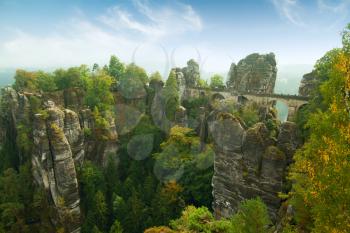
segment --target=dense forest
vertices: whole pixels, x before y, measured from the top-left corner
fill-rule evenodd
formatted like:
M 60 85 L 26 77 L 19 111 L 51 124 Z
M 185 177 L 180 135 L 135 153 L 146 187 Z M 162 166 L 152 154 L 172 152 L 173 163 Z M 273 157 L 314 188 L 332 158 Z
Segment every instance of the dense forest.
M 29 232 L 69 232 L 75 217 L 61 212 L 57 214 L 45 189 L 34 181 L 32 154 L 34 150 L 33 133 L 34 115 L 47 119 L 50 113 L 45 109 L 40 96 L 77 89 L 83 101 L 78 104 L 91 110 L 93 127 L 83 129 L 83 139 L 91 144 L 106 144 L 117 137 L 110 130 L 111 117 L 115 119 L 118 136 L 118 151 L 101 160 L 98 145 L 76 168 L 80 201 L 82 233 L 118 233 L 233 232 L 248 233 L 257 232 L 350 232 L 350 29 L 350 25 L 342 34 L 343 47 L 329 51 L 316 64 L 313 71 L 317 78 L 308 104 L 299 111 L 294 120 L 297 125 L 304 144 L 296 153 L 286 175 L 284 191 L 278 194 L 282 201 L 280 216 L 273 221 L 263 200 L 258 197 L 243 201 L 235 213 L 229 218 L 217 219 L 213 212 L 212 180 L 214 169 L 214 140 L 211 134 L 203 138 L 200 122 L 202 112 L 225 111 L 220 117 L 235 117 L 248 128 L 261 121 L 257 105 L 253 103 L 239 106 L 227 102 L 223 108 L 221 100 L 211 99 L 206 95 L 184 99 L 180 97 L 181 86 L 176 77 L 176 69 L 171 71 L 165 82 L 158 72 L 148 75 L 144 69 L 133 63 L 124 65 L 115 55 L 110 58 L 109 64 L 102 66 L 95 64 L 91 67 L 85 65 L 57 70 L 53 72 L 17 70 L 13 89 L 19 93 L 29 93 L 30 112 L 16 122 L 16 134 L 9 128 L 6 110 L 11 109 L 3 94 L 1 101 L 2 126 L 6 134 L 0 148 L 0 232 L 24 233 Z M 214 75 L 209 83 L 195 75 L 185 80 L 187 86 L 206 91 L 230 89 L 230 79 L 225 84 L 223 76 Z M 155 111 L 151 103 L 157 94 L 157 87 L 162 85 L 161 102 L 168 120 L 159 124 L 154 120 Z M 268 127 L 270 138 L 276 137 L 279 121 L 269 119 L 262 122 Z M 49 127 L 57 138 L 62 136 L 61 129 L 53 123 Z M 187 109 L 188 125 L 182 125 L 181 108 Z M 187 68 L 188 73 L 199 66 L 194 60 L 189 60 Z M 283 211 L 288 205 L 293 207 L 293 214 Z M 66 200 L 62 199 L 57 204 L 64 206 Z M 62 101 L 69 102 L 70 98 Z

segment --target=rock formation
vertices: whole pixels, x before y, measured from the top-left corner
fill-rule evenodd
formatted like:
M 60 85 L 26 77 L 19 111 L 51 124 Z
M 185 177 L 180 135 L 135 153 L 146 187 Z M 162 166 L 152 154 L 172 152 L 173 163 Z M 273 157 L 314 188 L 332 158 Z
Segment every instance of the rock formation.
M 186 86 L 189 87 L 196 87 L 200 78 L 199 64 L 194 60 L 192 59 L 187 62 L 187 66 L 183 68 L 182 69 L 183 74 L 186 81 Z
M 164 85 L 162 81 L 153 81 L 150 86 L 154 92 L 153 97 L 151 104 L 150 110 L 153 121 L 156 126 L 165 132 L 169 132 L 170 128 L 176 124 L 185 127 L 188 125 L 187 111 L 183 106 L 179 106 L 176 110 L 173 121 L 167 118 L 166 111 L 166 104 L 167 106 L 165 95 L 163 91 L 163 85 Z M 185 89 L 185 85 L 182 72 L 177 68 L 172 69 L 175 71 L 176 77 L 180 91 L 181 93 L 182 88 L 182 95 Z
M 305 74 L 302 79 L 299 88 L 299 95 L 304 96 L 310 96 L 315 89 L 319 84 L 320 83 L 320 79 L 317 76 L 316 71 L 312 71 L 312 72 Z
M 186 108 L 182 107 L 184 106 L 179 106 L 177 110 L 176 111 L 175 116 L 175 120 L 174 120 L 176 125 L 178 125 L 182 127 L 187 127 L 188 123 L 187 113 Z
M 181 100 L 183 95 L 187 88 L 192 88 L 197 86 L 200 78 L 200 74 L 199 67 L 198 63 L 192 59 L 187 62 L 187 66 L 182 68 L 174 68 L 170 71 L 172 71 L 175 73 L 177 82 L 179 88 L 179 92 L 180 100 Z
M 218 113 L 214 116 L 212 116 L 208 122 L 210 132 L 214 140 L 215 157 L 214 166 L 214 175 L 212 180 L 214 201 L 213 206 L 214 211 L 217 217 L 230 217 L 237 209 L 241 201 L 259 196 L 266 204 L 272 218 L 276 219 L 276 214 L 280 205 L 280 201 L 278 194 L 282 189 L 288 157 L 293 154 L 299 145 L 296 139 L 296 128 L 294 123 L 288 122 L 282 124 L 277 143 L 270 135 L 270 133 L 265 124 L 261 122 L 256 124 L 251 128 L 245 129 L 238 118 L 226 113 Z
M 277 72 L 275 56 L 273 53 L 262 55 L 254 53 L 239 61 L 237 65 L 233 63 L 230 68 L 227 85 L 235 91 L 239 93 L 253 92 L 254 93 L 272 93 L 274 89 Z
M 37 185 L 47 191 L 47 198 L 51 205 L 56 211 L 49 216 L 52 220 L 53 224 L 65 225 L 71 233 L 75 233 L 80 232 L 80 200 L 76 170 L 83 162 L 85 157 L 90 159 L 95 158 L 97 164 L 105 165 L 107 161 L 107 155 L 112 154 L 116 155 L 118 134 L 116 130 L 115 119 L 111 116 L 106 118 L 109 124 L 106 134 L 109 138 L 102 142 L 94 140 L 90 140 L 84 136 L 84 131 L 94 131 L 94 119 L 90 109 L 85 109 L 78 94 L 80 90 L 68 90 L 65 92 L 59 92 L 47 93 L 44 95 L 29 93 L 16 92 L 13 88 L 8 87 L 1 90 L 0 140 L 0 144 L 3 142 L 5 137 L 13 141 L 18 152 L 19 162 L 30 159 L 32 166 L 32 171 L 34 179 Z M 26 147 L 19 144 L 24 139 L 18 140 L 15 138 L 25 136 L 26 144 L 31 145 Z M 63 101 L 66 95 L 72 96 L 68 101 Z M 71 106 L 75 111 L 65 108 L 65 106 Z M 60 105 L 56 105 L 53 100 L 57 101 Z M 28 128 L 29 130 L 22 130 Z
M 70 232 L 80 232 L 80 202 L 75 164 L 74 162 L 81 163 L 84 153 L 82 143 L 82 134 L 77 115 L 73 112 L 69 110 L 63 111 L 56 107 L 53 102 L 49 101 L 46 108 L 47 116 L 40 114 L 34 114 L 33 130 L 34 152 L 32 156 L 33 173 L 37 183 L 42 185 L 50 194 L 54 204 L 58 211 L 61 221 L 69 217 L 71 220 L 69 223 Z
M 56 106 L 52 101 L 46 101 L 43 107 L 43 111 L 40 113 L 33 114 L 35 108 L 41 105 L 41 96 L 36 95 L 29 93 L 18 93 L 13 89 L 9 87 L 2 90 L 1 110 L 2 114 L 1 118 L 2 124 L 1 128 L 5 129 L 11 138 L 22 137 L 26 135 L 26 145 L 31 145 L 31 147 L 19 145 L 20 141 L 16 140 L 20 161 L 24 160 L 31 159 L 33 176 L 37 184 L 46 190 L 49 195 L 48 200 L 51 200 L 54 208 L 57 212 L 58 219 L 53 219 L 53 222 L 64 222 L 71 232 L 80 232 L 80 202 L 77 178 L 75 166 L 82 162 L 84 155 L 82 130 L 79 123 L 79 119 L 76 113 L 70 110 L 62 110 Z M 32 128 L 30 136 L 26 134 L 24 128 Z M 68 223 L 66 219 L 70 219 Z
M 180 101 L 181 101 L 184 94 L 185 90 L 187 86 L 186 82 L 187 82 L 184 76 L 182 69 L 178 68 L 174 68 L 171 70 L 175 73 L 175 77 L 177 82 Z

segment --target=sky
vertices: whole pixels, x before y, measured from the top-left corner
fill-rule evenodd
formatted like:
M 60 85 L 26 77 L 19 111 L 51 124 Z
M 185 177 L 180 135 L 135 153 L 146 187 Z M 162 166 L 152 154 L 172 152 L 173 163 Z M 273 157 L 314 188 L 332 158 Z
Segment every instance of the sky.
M 159 71 L 165 76 L 171 67 L 184 66 L 191 57 L 199 63 L 202 72 L 213 72 L 222 73 L 227 72 L 232 62 L 236 62 L 253 52 L 264 53 L 275 52 L 278 67 L 295 67 L 299 65 L 311 69 L 316 60 L 332 48 L 341 46 L 340 33 L 350 20 L 350 0 L 200 0 L 81 0 L 0 0 L 0 70 L 19 68 L 46 69 L 97 63 L 106 64 L 113 53 L 126 63 L 134 62 L 144 67 L 149 72 Z

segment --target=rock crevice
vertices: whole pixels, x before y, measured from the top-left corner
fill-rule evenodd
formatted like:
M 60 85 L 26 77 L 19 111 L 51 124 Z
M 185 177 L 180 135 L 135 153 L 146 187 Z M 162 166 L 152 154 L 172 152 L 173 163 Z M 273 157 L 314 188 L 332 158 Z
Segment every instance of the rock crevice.
M 213 206 L 216 217 L 229 217 L 236 212 L 240 203 L 244 200 L 257 197 L 261 197 L 266 204 L 271 217 L 275 220 L 281 201 L 277 194 L 283 191 L 285 172 L 289 158 L 300 144 L 296 136 L 296 127 L 294 123 L 288 122 L 283 123 L 280 127 L 280 133 L 277 141 L 271 137 L 269 131 L 264 123 L 260 122 L 250 128 L 246 129 L 241 125 L 240 120 L 229 114 L 218 114 L 208 122 L 210 132 L 214 140 L 215 159 L 214 160 L 214 174 L 212 182 L 214 199 Z M 286 134 L 287 130 L 290 133 Z

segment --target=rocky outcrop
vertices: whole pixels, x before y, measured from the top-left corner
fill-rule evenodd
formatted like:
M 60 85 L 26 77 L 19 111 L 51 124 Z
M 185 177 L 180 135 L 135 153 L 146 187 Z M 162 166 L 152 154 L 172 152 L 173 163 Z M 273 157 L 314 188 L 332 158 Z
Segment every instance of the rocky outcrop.
M 287 164 L 291 164 L 293 160 L 293 156 L 296 151 L 302 144 L 302 140 L 299 134 L 298 133 L 298 128 L 296 124 L 292 122 L 284 122 L 281 126 L 279 132 L 277 141 L 277 145 L 286 156 L 287 162 Z
M 297 141 L 295 124 L 290 122 L 282 123 L 278 141 L 270 137 L 270 133 L 264 123 L 257 123 L 253 127 L 246 129 L 242 126 L 240 120 L 230 114 L 224 113 L 218 113 L 208 121 L 209 130 L 214 141 L 215 158 L 214 163 L 214 174 L 212 182 L 214 199 L 213 206 L 216 217 L 229 217 L 236 211 L 241 201 L 259 196 L 266 204 L 272 218 L 275 219 L 280 205 L 280 200 L 277 193 L 282 191 L 282 187 L 284 180 L 284 172 L 287 165 L 287 155 L 290 156 L 295 148 L 299 145 Z M 289 136 L 287 132 L 292 133 Z
M 277 72 L 275 56 L 273 53 L 262 55 L 254 53 L 239 61 L 237 65 L 233 63 L 230 68 L 227 85 L 235 91 L 239 93 L 244 93 L 248 92 L 257 93 L 272 93 L 274 89 Z
M 174 68 L 170 71 L 175 73 L 175 75 L 179 89 L 179 94 L 180 100 L 181 100 L 187 88 L 193 88 L 197 86 L 200 79 L 200 72 L 198 63 L 194 60 L 192 59 L 187 62 L 187 66 L 182 68 Z
M 17 144 L 20 160 L 29 160 L 22 156 L 29 156 L 31 160 L 33 176 L 37 184 L 46 190 L 49 195 L 48 200 L 52 200 L 54 206 L 61 221 L 53 218 L 53 222 L 64 222 L 71 232 L 80 232 L 80 213 L 78 185 L 74 161 L 81 162 L 84 153 L 81 149 L 83 144 L 79 122 L 76 114 L 67 110 L 63 111 L 56 107 L 52 101 L 47 102 L 45 110 L 40 113 L 32 115 L 34 104 L 33 99 L 33 95 L 29 93 L 18 93 L 11 88 L 2 89 L 2 99 L 1 103 L 2 109 L 2 130 L 6 128 L 7 137 L 14 138 L 17 143 L 24 143 L 15 139 L 19 135 L 23 137 L 25 131 L 23 129 L 30 126 L 26 125 L 30 122 L 32 130 L 31 137 L 25 139 L 33 142 L 25 141 L 26 145 L 33 145 L 27 148 Z M 37 101 L 38 96 L 34 97 Z M 65 221 L 70 218 L 69 222 Z
M 176 111 L 175 116 L 175 120 L 174 120 L 176 125 L 178 125 L 182 127 L 187 127 L 188 123 L 187 113 L 186 108 L 182 107 L 184 106 L 179 106 L 177 110 Z
M 302 79 L 299 88 L 299 95 L 304 96 L 310 96 L 320 83 L 320 79 L 318 77 L 316 73 L 316 71 L 312 71 L 312 72 L 305 74 Z
M 90 109 L 84 109 L 80 111 L 79 117 L 80 123 L 85 135 L 85 139 L 82 150 L 84 150 L 84 157 L 89 160 L 103 167 L 107 165 L 109 156 L 114 156 L 117 162 L 118 139 L 117 127 L 116 122 L 114 117 L 110 114 L 105 115 L 105 119 L 108 124 L 105 128 L 98 128 L 94 118 L 93 114 Z M 120 111 L 120 107 L 116 105 L 116 111 Z M 77 148 L 81 148 L 79 143 Z M 78 156 L 74 157 L 78 159 Z M 120 128 L 121 132 L 123 130 Z M 77 145 L 76 143 L 72 145 Z
M 187 66 L 183 68 L 182 67 L 182 72 L 186 81 L 186 86 L 189 87 L 196 87 L 200 78 L 199 64 L 194 60 L 192 59 L 187 62 Z
M 169 131 L 171 127 L 172 123 L 168 118 L 167 119 L 165 105 L 166 107 L 166 101 L 163 95 L 163 82 L 154 82 L 151 87 L 153 88 L 154 92 L 154 96 L 151 105 L 150 110 L 153 121 L 153 122 L 157 127 L 165 132 L 169 132 Z
M 37 183 L 42 184 L 49 193 L 58 212 L 62 222 L 70 219 L 68 225 L 70 232 L 80 232 L 80 202 L 77 178 L 74 161 L 81 162 L 84 153 L 82 145 L 81 135 L 81 131 L 77 115 L 69 110 L 63 111 L 56 107 L 53 102 L 47 102 L 46 115 L 40 114 L 35 114 L 34 121 L 33 135 L 34 147 L 34 153 L 32 157 L 33 172 Z
M 96 142 L 97 146 L 101 146 L 99 150 L 100 157 L 98 160 L 103 167 L 107 166 L 109 160 L 109 156 L 113 156 L 114 157 L 114 161 L 118 162 L 117 154 L 118 148 L 118 143 L 117 145 L 118 137 L 117 129 L 116 125 L 115 120 L 110 114 L 106 117 L 108 124 L 109 122 L 106 134 L 107 135 L 107 139 L 102 143 L 98 141 Z
M 188 123 L 187 110 L 182 106 L 178 106 L 173 119 L 168 119 L 166 112 L 167 101 L 166 96 L 164 92 L 163 85 L 163 81 L 153 81 L 150 86 L 154 92 L 152 96 L 154 97 L 151 101 L 150 111 L 154 124 L 160 129 L 167 133 L 171 130 L 169 129 L 176 124 L 187 128 Z M 183 74 L 179 68 L 174 68 L 173 71 L 175 73 L 179 88 L 179 96 L 183 95 L 186 87 L 185 85 L 185 81 L 183 78 Z
M 85 94 L 83 90 L 79 88 L 68 88 L 70 89 L 66 89 L 63 91 L 64 99 L 64 107 L 72 110 L 77 112 L 82 108 L 84 107 L 84 98 Z M 57 101 L 56 99 L 55 101 Z
M 80 125 L 79 117 L 77 113 L 68 109 L 66 109 L 62 112 L 64 112 L 64 133 L 67 139 L 72 151 L 73 158 L 76 164 L 77 164 L 81 165 L 83 161 L 85 153 L 84 148 L 84 135 Z
M 180 98 L 180 102 L 182 100 L 185 90 L 187 86 L 185 77 L 184 76 L 183 70 L 179 68 L 173 68 L 171 72 L 173 72 L 175 73 L 175 77 L 177 82 L 179 98 Z
M 1 90 L 0 145 L 5 138 L 13 143 L 20 161 L 32 161 L 32 171 L 35 183 L 46 191 L 48 201 L 55 211 L 49 215 L 54 225 L 60 226 L 64 225 L 69 232 L 80 233 L 80 201 L 76 168 L 82 165 L 85 157 L 90 159 L 101 165 L 106 165 L 109 154 L 116 155 L 118 135 L 114 117 L 112 115 L 104 116 L 109 126 L 103 129 L 103 141 L 93 137 L 89 137 L 93 132 L 97 132 L 94 116 L 90 109 L 84 109 L 84 105 L 80 101 L 80 91 L 75 89 L 57 92 L 41 94 L 18 92 L 8 87 Z M 72 97 L 67 101 L 62 101 L 67 94 Z M 75 111 L 64 107 L 70 105 Z M 59 104 L 55 104 L 53 100 L 57 100 Z

